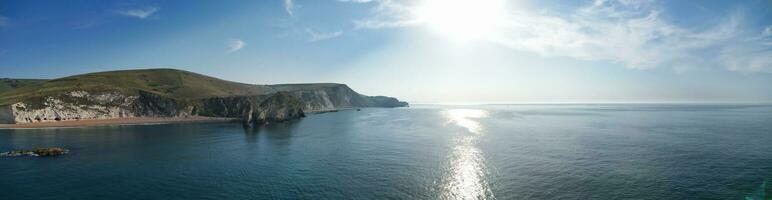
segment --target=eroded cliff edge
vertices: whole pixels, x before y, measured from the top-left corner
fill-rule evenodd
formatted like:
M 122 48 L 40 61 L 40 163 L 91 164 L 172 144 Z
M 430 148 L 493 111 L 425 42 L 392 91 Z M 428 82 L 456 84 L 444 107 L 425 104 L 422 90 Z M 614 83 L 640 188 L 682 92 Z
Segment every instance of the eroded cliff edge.
M 400 101 L 393 97 L 377 96 L 367 96 L 359 94 L 345 84 L 325 83 L 320 84 L 290 84 L 272 85 L 268 86 L 279 92 L 286 92 L 299 99 L 302 104 L 303 110 L 307 112 L 314 112 L 363 107 L 401 107 L 408 106 L 408 103 Z

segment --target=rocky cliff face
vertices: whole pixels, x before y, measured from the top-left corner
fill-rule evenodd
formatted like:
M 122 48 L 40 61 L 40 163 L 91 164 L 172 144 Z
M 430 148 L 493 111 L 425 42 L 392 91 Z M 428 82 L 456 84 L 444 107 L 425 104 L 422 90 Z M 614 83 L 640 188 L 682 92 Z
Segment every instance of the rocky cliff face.
M 302 105 L 303 104 L 300 100 L 286 92 L 279 92 L 265 100 L 258 106 L 256 111 L 252 112 L 252 122 L 259 124 L 263 123 L 280 122 L 305 117 Z
M 195 107 L 198 111 L 197 115 L 208 116 L 241 118 L 245 125 L 251 126 L 256 124 L 260 124 L 274 122 L 280 122 L 305 117 L 301 101 L 295 97 L 285 92 L 278 92 L 270 95 L 252 96 L 226 97 L 211 98 L 203 100 L 200 107 Z
M 178 101 L 172 98 L 163 97 L 149 92 L 139 90 L 136 100 L 131 104 L 131 110 L 134 111 L 135 116 L 156 117 L 186 117 L 194 114 L 193 112 L 194 107 Z
M 248 124 L 279 122 L 303 117 L 307 113 L 362 107 L 396 107 L 407 106 L 407 104 L 390 97 L 361 95 L 343 84 L 296 84 L 294 85 L 277 85 L 271 86 L 275 91 L 260 95 L 244 96 L 216 97 L 201 99 L 188 99 L 182 100 L 159 95 L 151 92 L 140 90 L 132 94 L 104 91 L 73 91 L 51 96 L 39 97 L 0 107 L 0 123 L 30 123 L 56 121 L 90 119 L 103 119 L 133 117 L 178 117 L 199 116 L 241 118 Z
M 400 101 L 396 98 L 383 96 L 370 96 L 366 98 L 370 99 L 367 107 L 404 107 L 408 106 L 408 102 Z
M 201 105 L 195 107 L 195 114 L 203 116 L 220 117 L 227 117 L 238 118 L 244 116 L 245 112 L 249 112 L 258 106 L 259 102 L 261 102 L 266 98 L 262 96 L 237 96 L 235 97 L 218 97 L 203 99 L 200 104 Z
M 114 92 L 92 93 L 84 91 L 75 91 L 55 96 L 49 96 L 24 102 L 15 103 L 2 109 L 4 114 L 0 114 L 0 121 L 19 123 L 28 123 L 58 121 L 88 119 L 104 119 L 130 117 L 185 117 L 191 114 L 190 107 L 181 107 L 175 100 L 158 96 L 147 92 L 139 92 L 139 94 L 130 96 Z
M 272 86 L 278 91 L 284 91 L 298 98 L 302 103 L 303 110 L 307 112 L 316 112 L 361 107 L 401 107 L 409 105 L 405 102 L 399 101 L 395 98 L 380 96 L 367 96 L 359 94 L 344 84 L 286 84 L 282 85 L 276 85 Z

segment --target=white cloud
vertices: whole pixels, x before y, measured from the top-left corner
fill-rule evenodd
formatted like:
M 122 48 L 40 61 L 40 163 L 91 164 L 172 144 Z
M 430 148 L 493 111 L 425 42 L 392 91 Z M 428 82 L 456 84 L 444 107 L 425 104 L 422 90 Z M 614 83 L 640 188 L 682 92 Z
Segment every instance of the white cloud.
M 772 25 L 761 32 L 750 33 L 743 30 L 743 14 L 738 12 L 725 17 L 724 21 L 708 28 L 685 27 L 670 22 L 663 17 L 663 10 L 655 0 L 597 0 L 567 13 L 558 14 L 528 9 L 509 9 L 505 17 L 498 22 L 496 31 L 479 39 L 498 44 L 515 50 L 530 52 L 549 57 L 569 57 L 577 59 L 606 61 L 620 64 L 628 68 L 641 69 L 668 66 L 666 67 L 720 65 L 730 70 L 745 71 L 763 71 L 772 72 L 772 50 L 769 45 L 772 44 Z M 353 21 L 356 29 L 376 29 L 418 26 L 424 24 L 417 18 L 419 10 L 404 2 L 394 0 L 378 0 L 370 16 Z
M 335 38 L 340 36 L 344 33 L 342 31 L 330 32 L 326 33 L 322 32 L 318 32 L 314 31 L 311 29 L 307 28 L 306 31 L 310 36 L 309 41 L 312 42 L 329 39 Z
M 150 17 L 159 11 L 160 11 L 160 7 L 146 7 L 148 8 L 140 9 L 133 9 L 129 10 L 117 11 L 117 13 L 126 16 L 131 17 L 135 17 L 141 19 L 146 19 Z
M 231 39 L 225 42 L 228 48 L 227 52 L 230 53 L 238 51 L 243 48 L 246 44 L 243 40 L 237 39 Z
M 284 6 L 285 10 L 290 16 L 294 16 L 294 8 L 295 6 L 293 0 L 284 0 Z

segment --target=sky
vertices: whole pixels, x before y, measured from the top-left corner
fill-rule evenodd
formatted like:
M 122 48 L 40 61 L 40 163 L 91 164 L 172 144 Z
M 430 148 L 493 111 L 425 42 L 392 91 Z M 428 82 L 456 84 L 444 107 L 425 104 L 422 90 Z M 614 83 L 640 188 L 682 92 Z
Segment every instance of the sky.
M 85 1 L 0 0 L 0 77 L 21 78 L 53 78 L 98 71 L 149 68 L 177 68 L 234 81 L 257 84 L 324 82 L 345 83 L 362 94 L 392 96 L 414 103 L 596 103 L 715 102 L 772 103 L 772 0 L 706 1 L 607 0 L 566 1 L 552 0 L 374 0 L 146 1 L 91 0 Z

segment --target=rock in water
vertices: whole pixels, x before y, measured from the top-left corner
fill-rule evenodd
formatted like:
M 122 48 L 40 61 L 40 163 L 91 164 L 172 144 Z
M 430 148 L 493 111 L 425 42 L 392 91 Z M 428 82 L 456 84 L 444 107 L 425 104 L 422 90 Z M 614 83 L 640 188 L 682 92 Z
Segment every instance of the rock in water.
M 31 151 L 19 150 L 14 150 L 16 151 L 12 151 L 0 153 L 0 157 L 11 157 L 28 156 L 38 156 Z
M 42 157 L 49 156 L 56 156 L 63 155 L 69 152 L 68 150 L 61 148 L 55 147 L 51 147 L 53 148 L 39 148 L 32 151 L 39 156 L 44 156 Z
M 33 150 L 18 150 L 0 153 L 0 156 L 12 157 L 27 156 L 43 157 L 58 156 L 66 154 L 70 151 L 69 150 L 61 148 L 55 147 L 51 147 L 49 148 L 37 148 Z

